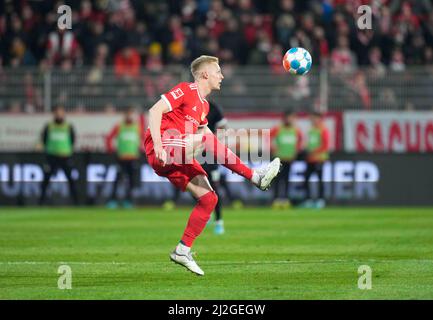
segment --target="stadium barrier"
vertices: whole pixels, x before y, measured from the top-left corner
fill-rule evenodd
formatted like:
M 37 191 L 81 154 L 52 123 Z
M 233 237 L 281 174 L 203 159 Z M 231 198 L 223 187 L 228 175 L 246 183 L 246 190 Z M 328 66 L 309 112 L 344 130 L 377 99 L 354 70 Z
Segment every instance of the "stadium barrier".
M 348 152 L 387 152 L 404 153 L 408 152 L 421 153 L 433 153 L 433 111 L 427 111 L 423 112 L 419 111 L 417 112 L 345 112 L 343 116 L 344 130 L 344 150 Z
M 222 86 L 222 90 L 212 95 L 212 99 L 219 104 L 227 111 L 261 111 L 265 110 L 280 111 L 286 109 L 310 111 L 318 108 L 323 111 L 366 110 L 386 110 L 391 111 L 414 110 L 433 110 L 433 68 L 429 66 L 411 66 L 399 72 L 384 68 L 364 67 L 348 72 L 338 72 L 314 65 L 308 76 L 300 77 L 289 75 L 281 69 L 270 68 L 266 66 L 234 66 L 228 64 L 221 66 L 225 77 Z M 5 67 L 0 70 L 0 112 L 47 112 L 55 105 L 62 104 L 70 111 L 99 111 L 116 110 L 131 106 L 146 110 L 165 92 L 181 81 L 192 81 L 188 68 L 184 67 L 166 66 L 162 71 L 150 71 L 142 68 L 138 76 L 117 76 L 113 67 L 95 67 L 56 68 L 44 70 L 34 67 Z
M 433 169 L 431 156 L 424 154 L 371 154 L 333 153 L 330 161 L 324 166 L 325 196 L 330 204 L 341 205 L 361 205 L 424 206 L 433 205 Z M 40 153 L 0 153 L 0 205 L 36 205 L 39 194 L 45 160 L 45 156 Z M 80 153 L 74 155 L 73 160 L 76 169 L 73 175 L 78 185 L 80 203 L 84 205 L 103 205 L 111 193 L 116 170 L 114 156 L 101 153 Z M 173 196 L 174 189 L 167 180 L 156 175 L 146 163 L 145 156 L 140 161 L 135 189 L 133 195 L 137 204 L 144 205 L 158 205 Z M 273 191 L 263 192 L 244 181 L 238 176 L 221 167 L 221 174 L 225 176 L 232 194 L 250 204 L 259 205 L 269 205 Z M 49 205 L 70 205 L 69 189 L 62 171 L 53 177 L 48 191 Z M 289 193 L 291 198 L 295 200 L 302 198 L 304 194 L 303 185 L 303 173 L 306 163 L 296 162 L 292 169 L 290 179 L 292 183 Z M 189 195 L 185 193 L 179 201 L 183 202 L 190 201 Z M 120 188 L 119 197 L 124 193 L 124 189 Z M 317 178 L 313 176 L 311 183 Z M 223 192 L 222 199 L 226 199 Z
M 5 151 L 9 152 L 38 151 L 41 147 L 41 131 L 45 124 L 51 121 L 52 115 L 49 113 L 38 113 L 36 114 L 4 114 L 0 116 L 0 152 Z M 119 123 L 123 117 L 122 113 L 72 113 L 67 116 L 67 120 L 74 126 L 76 134 L 76 141 L 75 150 L 80 151 L 95 151 L 102 152 L 106 151 L 105 140 L 107 136 L 115 124 Z M 258 112 L 254 113 L 238 112 L 225 114 L 228 121 L 228 127 L 235 130 L 240 135 L 244 132 L 250 130 L 244 128 L 261 129 L 269 129 L 281 122 L 281 114 L 274 112 Z M 342 133 L 341 124 L 341 113 L 340 112 L 328 113 L 325 117 L 325 123 L 330 133 L 331 138 L 330 147 L 332 151 L 341 149 L 341 137 Z M 306 134 L 311 125 L 307 115 L 304 114 L 299 117 L 297 124 L 304 134 Z M 265 145 L 261 144 L 255 139 L 251 139 L 247 147 L 256 149 L 269 148 L 269 142 Z M 236 141 L 236 134 L 226 141 L 229 147 L 234 148 L 238 141 Z M 146 124 L 146 115 L 142 113 L 140 121 Z

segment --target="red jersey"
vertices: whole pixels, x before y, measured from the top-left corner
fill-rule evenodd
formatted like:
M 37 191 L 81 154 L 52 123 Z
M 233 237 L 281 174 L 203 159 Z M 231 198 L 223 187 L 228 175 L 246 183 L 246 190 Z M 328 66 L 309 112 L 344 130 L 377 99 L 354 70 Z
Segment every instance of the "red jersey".
M 209 111 L 209 104 L 207 100 L 200 95 L 197 84 L 195 83 L 182 82 L 166 93 L 161 95 L 162 101 L 163 99 L 168 106 L 170 111 L 162 115 L 161 126 L 161 135 L 168 129 L 176 130 L 179 134 L 192 133 L 196 133 L 198 128 L 207 125 L 207 115 Z
M 182 82 L 166 93 L 161 95 L 161 99 L 167 104 L 170 110 L 162 115 L 161 124 L 162 147 L 166 150 L 168 156 L 176 159 L 175 150 L 181 150 L 183 157 L 188 142 L 185 140 L 185 134 L 193 134 L 197 132 L 198 128 L 207 125 L 207 115 L 209 111 L 209 103 L 199 94 L 197 83 L 192 83 Z M 196 159 L 189 163 L 185 164 L 182 157 L 182 162 L 173 161 L 163 167 L 160 161 L 155 156 L 152 138 L 150 133 L 150 129 L 146 130 L 145 145 L 146 155 L 149 163 L 159 176 L 167 177 L 172 183 L 184 192 L 188 183 L 197 175 L 203 175 L 208 176 Z

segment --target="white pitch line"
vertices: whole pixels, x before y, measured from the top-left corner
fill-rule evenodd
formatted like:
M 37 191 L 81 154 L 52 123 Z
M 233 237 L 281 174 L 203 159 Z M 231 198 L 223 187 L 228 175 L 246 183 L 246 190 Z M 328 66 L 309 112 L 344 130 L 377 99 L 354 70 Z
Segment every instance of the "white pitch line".
M 125 265 L 130 263 L 116 262 L 66 262 L 46 261 L 0 261 L 0 265 L 44 265 L 59 264 L 63 264 L 84 265 L 110 265 L 108 264 L 115 265 Z
M 223 261 L 200 261 L 205 265 L 219 265 L 228 264 L 237 265 L 282 264 L 305 264 L 330 263 L 328 264 L 337 263 L 382 263 L 407 262 L 405 263 L 414 262 L 422 262 L 433 263 L 433 259 L 388 259 L 384 260 L 370 259 L 336 259 L 332 260 L 292 260 L 294 261 L 281 260 L 271 261 L 273 260 L 257 261 L 235 261 L 231 260 Z M 69 262 L 45 261 L 0 261 L 0 265 L 49 265 L 58 264 L 81 265 L 137 265 L 158 264 L 165 263 L 165 261 L 133 262 L 117 262 L 113 261 L 103 262 L 94 262 L 74 261 Z
M 348 260 L 340 259 L 334 260 L 308 260 L 298 261 L 294 260 L 290 261 L 285 260 L 279 261 L 272 261 L 268 260 L 264 261 L 213 261 L 209 262 L 203 261 L 202 264 L 216 264 L 214 265 L 223 264 L 305 264 L 328 263 L 367 263 L 365 262 L 374 263 L 399 262 L 428 262 L 433 263 L 433 259 L 389 259 L 384 260 L 370 259 L 364 259 L 360 260 L 352 259 Z

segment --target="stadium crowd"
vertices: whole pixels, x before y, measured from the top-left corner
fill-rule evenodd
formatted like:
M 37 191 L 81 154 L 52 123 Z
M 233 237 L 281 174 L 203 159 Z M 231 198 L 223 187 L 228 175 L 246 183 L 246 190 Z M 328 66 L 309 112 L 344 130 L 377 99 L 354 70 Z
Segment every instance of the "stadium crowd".
M 117 0 L 74 0 L 65 2 L 72 7 L 73 25 L 71 30 L 62 31 L 57 28 L 57 9 L 64 2 L 22 0 L 18 1 L 2 1 L 0 15 L 1 59 L 2 65 L 34 65 L 44 63 L 59 65 L 66 59 L 70 59 L 74 65 L 113 64 L 118 75 L 138 76 L 140 65 L 150 69 L 158 69 L 167 64 L 186 64 L 194 57 L 206 53 L 218 56 L 224 61 L 241 64 L 267 64 L 280 66 L 282 53 L 286 47 L 302 46 L 312 51 L 314 62 L 329 56 L 334 64 L 344 69 L 367 64 L 380 68 L 384 64 L 395 70 L 403 69 L 406 64 L 433 63 L 433 4 L 431 0 L 390 0 L 374 1 L 373 7 L 373 29 L 361 30 L 355 25 L 358 18 L 357 7 L 373 1 L 351 0 L 313 0 L 305 1 L 283 0 L 260 1 L 248 0 L 185 0 L 181 1 Z
M 83 0 L 59 1 L 5 0 L 0 3 L 0 82 L 2 78 L 1 67 L 36 66 L 42 71 L 57 65 L 65 74 L 79 66 L 88 66 L 90 70 L 86 80 L 90 87 L 83 91 L 92 90 L 91 85 L 102 80 L 107 66 L 113 66 L 115 78 L 128 81 L 141 80 L 149 95 L 162 89 L 153 87 L 152 79 L 142 79 L 142 70 L 160 72 L 167 65 L 178 65 L 187 66 L 191 60 L 201 54 L 217 55 L 224 65 L 268 65 L 274 73 L 282 73 L 281 62 L 284 51 L 291 47 L 301 46 L 307 48 L 312 54 L 315 66 L 329 61 L 330 70 L 339 73 L 352 73 L 359 66 L 368 66 L 371 75 L 381 76 L 386 72 L 403 72 L 407 65 L 433 65 L 433 0 L 307 0 L 303 1 L 285 0 L 260 1 L 256 0 Z M 371 94 L 365 83 L 365 73 L 359 72 L 348 81 L 342 78 L 342 83 L 349 83 L 348 90 L 356 91 L 364 109 L 371 109 Z M 371 4 L 373 15 L 373 29 L 360 30 L 357 26 L 357 9 L 361 4 Z M 58 13 L 56 9 L 63 4 L 68 4 L 72 9 L 72 29 L 60 30 L 57 26 Z M 392 104 L 393 92 L 380 93 Z M 23 90 L 29 90 L 25 85 L 31 81 L 31 75 L 24 82 Z M 161 85 L 171 80 L 162 78 Z M 68 85 L 66 80 L 58 84 Z

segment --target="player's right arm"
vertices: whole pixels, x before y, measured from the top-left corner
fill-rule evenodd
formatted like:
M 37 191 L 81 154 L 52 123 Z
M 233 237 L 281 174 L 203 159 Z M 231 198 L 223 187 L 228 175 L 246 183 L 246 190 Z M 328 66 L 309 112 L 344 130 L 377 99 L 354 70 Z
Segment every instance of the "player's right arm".
M 169 105 L 162 99 L 161 99 L 151 107 L 149 111 L 149 126 L 152 139 L 154 147 L 154 151 L 157 159 L 162 162 L 163 166 L 165 165 L 167 157 L 165 151 L 162 147 L 161 132 L 160 130 L 161 126 L 162 115 L 170 110 Z
M 152 107 L 149 111 L 149 125 L 150 131 L 154 146 L 154 151 L 157 159 L 162 162 L 162 165 L 165 166 L 167 159 L 166 153 L 162 146 L 161 131 L 160 132 L 162 116 L 165 113 L 170 112 L 179 107 L 183 104 L 186 87 L 187 83 L 182 82 L 173 88 L 168 92 L 161 95 L 161 99 L 155 104 Z

